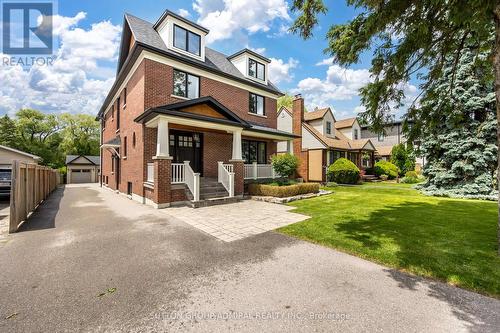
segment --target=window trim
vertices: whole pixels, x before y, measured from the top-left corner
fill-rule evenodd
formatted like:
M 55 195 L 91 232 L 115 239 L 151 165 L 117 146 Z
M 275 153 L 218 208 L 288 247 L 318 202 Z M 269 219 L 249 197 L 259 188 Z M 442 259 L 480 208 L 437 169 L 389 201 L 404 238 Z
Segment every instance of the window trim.
M 198 86 L 197 97 L 193 97 L 195 98 L 199 98 L 201 93 L 201 77 L 197 75 L 192 74 L 188 72 L 180 70 L 174 68 L 173 70 L 172 81 L 172 96 L 174 96 L 180 98 L 189 99 L 193 99 L 188 97 L 188 80 L 189 82 L 188 76 L 190 75 L 198 78 Z M 174 72 L 177 72 L 175 71 L 182 73 L 186 75 L 185 84 L 185 88 L 186 96 L 182 96 L 175 94 L 174 90 L 175 82 L 175 77 Z
M 172 46 L 177 49 L 184 51 L 197 56 L 201 58 L 201 48 L 202 40 L 201 35 L 200 35 L 185 28 L 174 23 L 173 26 L 173 31 Z M 186 49 L 182 49 L 182 48 L 176 46 L 176 36 L 175 32 L 176 28 L 183 29 L 186 33 L 186 37 L 185 41 L 186 45 Z M 195 35 L 199 37 L 199 44 L 198 53 L 194 53 L 189 51 L 189 34 L 191 34 Z
M 266 116 L 265 97 L 261 95 L 256 94 L 251 92 L 249 92 L 249 113 L 253 115 L 262 116 Z M 261 114 L 258 113 L 257 108 L 258 103 L 257 102 L 257 97 L 261 97 L 263 100 L 263 113 Z M 252 112 L 251 110 L 252 102 L 251 104 L 252 98 L 251 100 L 251 95 L 252 95 L 256 96 L 255 103 L 255 111 L 257 112 Z
M 248 68 L 247 75 L 252 78 L 259 79 L 257 80 L 265 81 L 266 79 L 266 68 L 264 64 L 252 58 L 248 58 Z M 256 63 L 255 74 L 255 76 L 251 75 L 250 72 L 250 61 L 252 61 Z M 263 68 L 263 77 L 262 79 L 258 77 L 258 67 L 260 64 Z
M 331 135 L 332 134 L 332 130 L 331 132 L 332 129 L 331 126 L 332 128 L 331 124 L 332 125 L 330 121 L 326 121 L 326 133 L 327 135 Z

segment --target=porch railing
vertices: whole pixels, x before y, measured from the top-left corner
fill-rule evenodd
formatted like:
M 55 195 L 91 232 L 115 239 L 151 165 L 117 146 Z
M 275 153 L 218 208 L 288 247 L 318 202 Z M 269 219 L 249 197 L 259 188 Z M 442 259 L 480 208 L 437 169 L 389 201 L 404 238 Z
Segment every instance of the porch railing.
M 225 164 L 222 162 L 218 162 L 218 182 L 222 184 L 228 192 L 229 193 L 229 197 L 233 197 L 234 195 L 234 172 L 233 165 L 231 164 Z
M 174 184 L 178 184 L 185 183 L 185 163 L 173 163 L 171 164 L 172 168 L 172 179 L 171 183 Z
M 199 201 L 200 199 L 200 175 L 199 173 L 195 173 L 190 166 L 189 161 L 184 161 L 184 181 L 187 186 L 191 192 L 193 196 L 194 201 Z
M 154 163 L 147 163 L 147 182 L 154 183 Z
M 279 176 L 274 170 L 271 164 L 258 164 L 255 162 L 251 164 L 245 164 L 244 167 L 244 179 L 259 179 L 268 178 L 272 179 L 279 178 Z

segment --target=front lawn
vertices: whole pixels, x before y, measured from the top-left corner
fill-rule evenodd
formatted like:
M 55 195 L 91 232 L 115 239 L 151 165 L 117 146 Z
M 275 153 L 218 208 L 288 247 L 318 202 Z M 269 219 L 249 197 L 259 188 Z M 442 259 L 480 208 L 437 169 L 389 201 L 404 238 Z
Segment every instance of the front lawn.
M 406 184 L 373 184 L 369 183 L 361 186 L 335 187 L 332 195 L 294 202 L 289 205 L 297 207 L 295 211 L 313 217 L 308 220 L 282 228 L 281 232 L 331 247 L 404 271 L 445 281 L 451 284 L 500 298 L 500 258 L 497 254 L 497 206 L 495 202 L 441 198 L 423 196 Z

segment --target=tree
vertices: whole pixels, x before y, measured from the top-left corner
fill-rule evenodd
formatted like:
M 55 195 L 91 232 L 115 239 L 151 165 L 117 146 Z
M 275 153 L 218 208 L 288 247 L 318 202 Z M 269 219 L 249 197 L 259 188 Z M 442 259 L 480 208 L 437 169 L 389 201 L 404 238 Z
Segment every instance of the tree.
M 422 142 L 420 149 L 427 161 L 424 171 L 427 181 L 421 187 L 427 194 L 480 198 L 487 198 L 496 196 L 494 181 L 497 151 L 494 83 L 492 77 L 483 73 L 491 73 L 491 63 L 483 60 L 488 58 L 488 53 L 478 53 L 473 44 L 468 46 L 464 51 L 457 64 L 456 83 L 451 87 L 454 63 L 454 58 L 448 58 L 444 68 L 442 77 L 432 83 L 422 97 L 420 106 L 411 111 L 410 117 L 415 121 L 411 131 L 411 137 L 421 138 Z
M 405 175 L 409 171 L 413 171 L 415 168 L 415 157 L 413 152 L 413 148 L 411 144 L 398 144 L 392 147 L 391 154 L 391 162 L 398 167 L 400 171 L 400 175 Z
M 288 178 L 292 176 L 296 171 L 299 165 L 299 159 L 295 156 L 291 154 L 287 153 L 286 154 L 274 155 L 271 158 L 272 167 L 276 173 L 282 177 Z
M 363 121 L 370 123 L 373 130 L 383 132 L 383 125 L 391 118 L 392 110 L 403 105 L 405 97 L 404 89 L 411 77 L 417 74 L 422 82 L 421 91 L 425 92 L 432 82 L 441 77 L 445 61 L 450 57 L 455 60 L 450 83 L 452 88 L 456 81 L 457 64 L 466 45 L 470 43 L 475 44 L 477 49 L 489 53 L 488 61 L 492 64 L 495 88 L 497 123 L 497 142 L 500 142 L 500 2 L 492 0 L 457 0 L 453 1 L 419 0 L 347 0 L 348 4 L 358 8 L 361 12 L 347 23 L 332 26 L 327 33 L 328 46 L 325 52 L 333 56 L 333 61 L 341 65 L 346 66 L 359 62 L 360 54 L 374 47 L 374 52 L 371 67 L 372 81 L 360 89 L 361 99 L 366 111 L 360 115 Z M 311 37 L 313 29 L 318 23 L 318 15 L 327 12 L 322 0 L 294 0 L 292 10 L 298 11 L 299 15 L 291 28 L 292 32 L 298 33 L 305 38 Z M 498 251 L 500 255 L 500 213 L 498 227 Z M 497 169 L 500 164 L 500 156 L 497 156 Z M 500 172 L 496 172 L 500 185 Z M 495 36 L 494 43 L 490 37 Z
M 15 121 L 11 119 L 8 115 L 4 115 L 0 120 L 0 144 L 6 146 L 13 148 L 19 148 L 19 138 L 17 130 Z
M 278 98 L 277 103 L 277 109 L 280 110 L 283 106 L 291 110 L 293 105 L 293 97 L 287 93 L 284 93 L 286 94 Z
M 63 128 L 61 132 L 62 140 L 62 148 L 65 154 L 84 155 L 99 155 L 99 124 L 93 116 L 82 114 L 71 114 L 67 113 L 60 116 L 60 121 Z

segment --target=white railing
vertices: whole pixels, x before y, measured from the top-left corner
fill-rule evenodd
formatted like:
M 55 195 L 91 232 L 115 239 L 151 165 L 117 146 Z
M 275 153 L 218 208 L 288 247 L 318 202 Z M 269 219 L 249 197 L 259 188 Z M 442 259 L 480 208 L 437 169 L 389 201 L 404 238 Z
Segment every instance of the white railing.
M 251 164 L 245 164 L 244 167 L 244 179 L 255 179 L 270 178 L 272 179 L 279 178 L 279 175 L 275 173 L 275 172 L 271 164 L 258 164 L 255 162 Z
M 154 163 L 147 163 L 147 182 L 154 183 Z
M 191 192 L 193 196 L 194 201 L 199 201 L 200 199 L 200 174 L 193 171 L 189 164 L 189 161 L 184 161 L 184 181 L 187 186 Z
M 173 163 L 171 164 L 172 168 L 172 179 L 171 183 L 174 184 L 178 184 L 185 183 L 185 164 L 183 163 Z
M 233 165 L 229 164 L 225 164 L 222 162 L 218 162 L 218 182 L 222 184 L 228 192 L 229 193 L 229 197 L 233 197 L 234 195 L 234 178 Z

